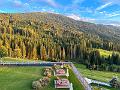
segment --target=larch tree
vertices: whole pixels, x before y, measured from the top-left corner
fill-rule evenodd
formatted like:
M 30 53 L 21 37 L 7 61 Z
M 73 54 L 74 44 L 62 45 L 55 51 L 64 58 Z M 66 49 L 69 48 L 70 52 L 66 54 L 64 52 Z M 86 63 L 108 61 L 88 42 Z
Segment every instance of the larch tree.
M 37 50 L 35 46 L 33 48 L 32 57 L 35 61 L 37 58 Z
M 42 60 L 47 60 L 47 54 L 45 46 L 42 45 L 40 49 L 40 55 Z
M 22 56 L 21 50 L 18 45 L 15 50 L 14 48 L 14 57 L 17 58 L 21 58 Z
M 21 48 L 22 58 L 26 58 L 26 47 L 24 43 L 23 42 Z
M 65 54 L 65 50 L 63 46 L 61 53 L 62 57 L 62 58 L 60 59 L 65 60 L 66 56 Z

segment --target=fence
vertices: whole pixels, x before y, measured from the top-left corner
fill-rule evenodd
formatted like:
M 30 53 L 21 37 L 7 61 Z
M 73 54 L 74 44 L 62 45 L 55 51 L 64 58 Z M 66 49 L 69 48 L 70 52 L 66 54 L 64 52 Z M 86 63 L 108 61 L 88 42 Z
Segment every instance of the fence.
M 67 64 L 72 64 L 69 62 L 16 62 L 10 61 L 12 62 L 8 61 L 9 62 L 6 61 L 2 62 L 4 61 L 0 62 L 0 65 L 3 66 L 53 66 L 55 64 L 60 64 L 58 65 Z

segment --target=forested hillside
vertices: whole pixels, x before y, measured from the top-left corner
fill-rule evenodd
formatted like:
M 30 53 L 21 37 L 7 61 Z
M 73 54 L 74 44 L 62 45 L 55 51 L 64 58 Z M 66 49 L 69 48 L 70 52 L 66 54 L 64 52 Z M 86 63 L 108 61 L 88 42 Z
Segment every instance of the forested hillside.
M 17 58 L 25 58 L 38 60 L 38 59 L 55 61 L 64 60 L 71 60 L 75 59 L 77 61 L 85 64 L 89 67 L 91 67 L 94 69 L 98 69 L 97 65 L 99 65 L 103 67 L 103 68 L 108 65 L 120 65 L 120 58 L 119 54 L 113 53 L 112 56 L 107 57 L 101 57 L 99 51 L 93 48 L 98 48 L 111 51 L 116 51 L 120 52 L 120 28 L 111 26 L 98 25 L 86 22 L 78 21 L 76 21 L 67 17 L 61 15 L 49 13 L 23 13 L 21 14 L 0 14 L 0 53 L 1 57 L 6 56 Z M 114 66 L 118 68 L 114 71 L 120 71 L 120 67 L 119 69 L 118 66 Z

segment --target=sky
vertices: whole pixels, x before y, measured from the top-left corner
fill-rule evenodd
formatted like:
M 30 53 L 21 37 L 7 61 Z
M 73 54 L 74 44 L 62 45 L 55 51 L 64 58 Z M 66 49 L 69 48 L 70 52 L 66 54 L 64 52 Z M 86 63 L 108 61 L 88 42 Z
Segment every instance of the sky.
M 0 0 L 0 12 L 3 13 L 16 13 L 33 12 L 48 12 L 52 13 L 61 14 L 74 19 L 77 20 L 90 22 L 102 24 L 108 24 L 118 26 L 120 26 L 120 0 Z

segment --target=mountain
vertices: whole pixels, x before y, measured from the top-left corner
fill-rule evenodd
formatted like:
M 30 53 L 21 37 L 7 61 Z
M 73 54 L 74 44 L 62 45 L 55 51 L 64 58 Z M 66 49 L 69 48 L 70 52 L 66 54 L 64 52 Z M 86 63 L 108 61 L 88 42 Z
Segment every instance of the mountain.
M 8 57 L 28 59 L 37 60 L 62 61 L 60 60 L 70 60 L 81 63 L 85 64 L 88 68 L 93 69 L 119 72 L 120 70 L 120 66 L 119 68 L 120 62 L 120 54 L 119 56 L 120 48 L 120 28 L 118 27 L 113 26 L 109 25 L 105 25 L 90 23 L 89 22 L 77 21 L 62 15 L 50 13 L 43 13 L 37 12 L 39 13 L 25 13 L 5 14 L 0 14 L 0 56 L 1 58 L 6 56 Z M 106 50 L 111 52 L 111 55 L 108 54 L 106 57 L 105 53 L 101 54 L 100 50 L 106 51 Z
M 45 59 L 70 59 L 84 57 L 91 52 L 89 49 L 99 48 L 103 49 L 108 50 L 120 51 L 120 28 L 118 27 L 107 25 L 103 25 L 86 22 L 81 21 L 77 21 L 68 17 L 62 15 L 50 13 L 45 13 L 38 12 L 34 13 L 22 13 L 8 14 L 4 13 L 0 14 L 0 46 L 4 46 L 6 48 L 7 54 L 8 56 L 13 57 L 31 58 L 36 59 L 36 58 Z
M 37 12 L 39 13 L 30 13 L 14 14 L 9 14 L 13 19 L 14 20 L 18 21 L 22 20 L 27 21 L 36 20 L 36 22 L 50 23 L 52 26 L 57 27 L 59 26 L 62 30 L 67 31 L 65 30 L 79 31 L 84 33 L 93 35 L 98 36 L 103 39 L 113 41 L 120 41 L 120 28 L 118 27 L 107 25 L 98 24 L 88 23 L 90 22 L 77 21 L 62 15 L 50 13 L 43 13 Z M 2 17 L 4 18 L 3 20 L 6 18 Z

